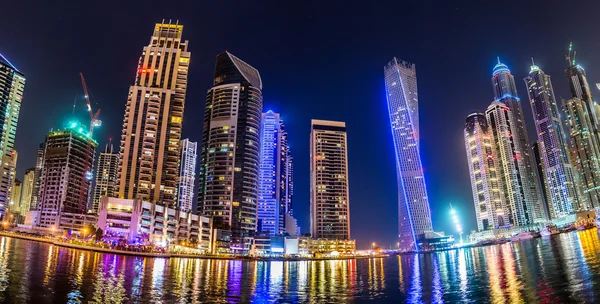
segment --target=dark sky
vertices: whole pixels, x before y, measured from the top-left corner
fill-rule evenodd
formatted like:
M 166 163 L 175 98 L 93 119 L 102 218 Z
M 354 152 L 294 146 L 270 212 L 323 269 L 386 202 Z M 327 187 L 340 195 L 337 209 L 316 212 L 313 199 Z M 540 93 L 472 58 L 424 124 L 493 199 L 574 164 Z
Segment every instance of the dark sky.
M 358 246 L 365 249 L 373 240 L 385 246 L 394 245 L 397 231 L 397 190 L 393 147 L 384 93 L 383 66 L 394 56 L 417 64 L 422 154 L 435 229 L 452 233 L 447 204 L 452 203 L 459 212 L 467 231 L 475 228 L 474 211 L 462 132 L 465 116 L 474 111 L 484 111 L 493 98 L 490 77 L 498 55 L 510 68 L 516 78 L 532 141 L 535 135 L 530 107 L 526 99 L 524 81 L 532 55 L 540 67 L 553 77 L 556 96 L 568 97 L 564 55 L 569 41 L 573 41 L 578 52 L 577 60 L 588 72 L 590 83 L 598 82 L 600 30 L 597 20 L 600 1 L 521 0 L 517 1 L 253 1 L 77 1 L 9 1 L 3 2 L 0 23 L 0 52 L 27 76 L 27 81 L 16 140 L 19 178 L 25 169 L 34 166 L 36 149 L 49 129 L 60 127 L 70 118 L 74 99 L 79 97 L 75 113 L 88 123 L 78 72 L 83 72 L 93 96 L 102 110 L 103 126 L 94 133 L 102 147 L 109 137 L 119 140 L 128 89 L 134 79 L 138 59 L 144 45 L 148 44 L 155 23 L 165 19 L 180 19 L 192 56 L 184 118 L 184 137 L 200 141 L 205 95 L 211 84 L 216 54 L 227 50 L 257 68 L 263 78 L 264 110 L 280 111 L 286 124 L 295 161 L 295 187 L 294 208 L 304 232 L 309 229 L 309 134 L 311 118 L 346 121 L 348 131 L 352 236 L 358 240 Z

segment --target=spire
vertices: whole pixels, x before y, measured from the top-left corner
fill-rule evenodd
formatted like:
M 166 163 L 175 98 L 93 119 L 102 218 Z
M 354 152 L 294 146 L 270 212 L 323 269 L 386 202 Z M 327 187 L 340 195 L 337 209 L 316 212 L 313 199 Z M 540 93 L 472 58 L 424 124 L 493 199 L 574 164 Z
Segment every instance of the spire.
M 495 76 L 503 72 L 510 73 L 510 71 L 507 66 L 500 61 L 499 57 L 497 57 L 498 62 L 496 66 L 494 67 L 493 72 L 493 76 Z
M 532 56 L 531 59 L 532 64 L 530 68 L 530 73 L 533 72 L 538 71 L 541 69 L 536 65 L 535 64 L 534 59 Z

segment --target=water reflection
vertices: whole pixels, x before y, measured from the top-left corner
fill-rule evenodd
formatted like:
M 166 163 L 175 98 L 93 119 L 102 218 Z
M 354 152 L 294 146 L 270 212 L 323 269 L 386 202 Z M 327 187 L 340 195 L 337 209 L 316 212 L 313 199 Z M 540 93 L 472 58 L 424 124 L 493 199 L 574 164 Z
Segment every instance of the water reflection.
M 600 288 L 593 283 L 600 280 L 600 241 L 597 230 L 595 229 L 517 243 L 441 252 L 430 254 L 356 260 L 282 262 L 182 259 L 159 259 L 118 256 L 75 250 L 17 239 L 0 238 L 0 302 L 116 303 L 127 302 L 139 303 L 162 302 L 202 303 L 274 303 L 278 302 L 329 303 L 343 303 L 355 299 L 367 301 L 423 303 L 421 302 L 487 302 L 498 303 L 539 302 L 596 302 Z

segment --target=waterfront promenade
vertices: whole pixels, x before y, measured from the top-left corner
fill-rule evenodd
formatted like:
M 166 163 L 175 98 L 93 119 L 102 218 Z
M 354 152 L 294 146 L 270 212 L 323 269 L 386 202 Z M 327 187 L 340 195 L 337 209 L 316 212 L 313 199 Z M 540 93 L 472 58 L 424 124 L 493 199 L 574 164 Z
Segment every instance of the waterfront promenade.
M 62 241 L 58 239 L 45 236 L 36 236 L 4 230 L 0 232 L 0 236 L 12 237 L 26 240 L 46 243 L 68 248 L 83 250 L 114 254 L 158 258 L 185 258 L 208 259 L 231 260 L 285 261 L 326 260 L 342 260 L 368 258 L 373 256 L 339 256 L 334 258 L 330 257 L 264 257 L 245 255 L 223 255 L 201 254 L 189 254 L 173 252 L 153 252 L 133 250 L 124 250 L 88 244 L 79 244 L 71 242 Z

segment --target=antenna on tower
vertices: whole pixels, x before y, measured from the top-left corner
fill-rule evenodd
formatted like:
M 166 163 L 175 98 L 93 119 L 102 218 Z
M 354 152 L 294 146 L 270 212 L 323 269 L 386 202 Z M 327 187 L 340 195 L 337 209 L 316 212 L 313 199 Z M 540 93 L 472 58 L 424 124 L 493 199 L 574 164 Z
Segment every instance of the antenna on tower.
M 501 63 L 498 55 L 497 60 L 499 65 Z
M 532 65 L 535 65 L 534 59 L 532 56 L 531 59 Z

